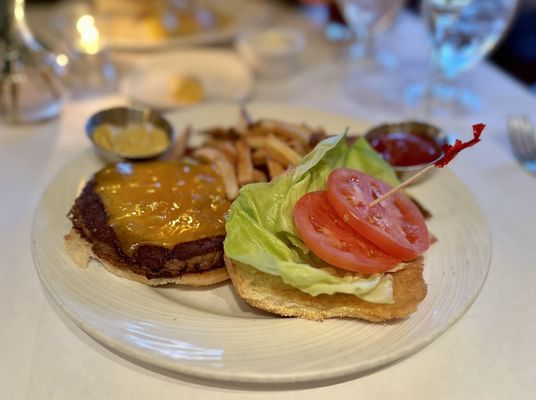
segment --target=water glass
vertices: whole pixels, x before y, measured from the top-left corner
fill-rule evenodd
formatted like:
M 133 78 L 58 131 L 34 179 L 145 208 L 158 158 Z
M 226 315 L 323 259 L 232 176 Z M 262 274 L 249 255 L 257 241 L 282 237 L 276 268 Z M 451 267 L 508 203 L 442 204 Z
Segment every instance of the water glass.
M 338 0 L 337 3 L 343 15 L 346 22 L 352 31 L 355 39 L 349 49 L 349 54 L 352 59 L 373 64 L 375 68 L 381 63 L 374 45 L 374 30 L 376 26 L 380 24 L 382 20 L 387 19 L 392 20 L 405 3 L 405 0 Z
M 470 70 L 491 52 L 507 29 L 513 18 L 517 4 L 517 0 L 423 0 L 421 8 L 422 17 L 430 33 L 433 48 L 431 57 L 429 77 L 427 81 L 410 86 L 406 92 L 406 99 L 411 105 L 424 107 L 427 113 L 445 113 L 450 114 L 474 110 L 478 108 L 480 104 L 479 98 L 466 88 L 460 87 L 458 80 L 460 75 Z

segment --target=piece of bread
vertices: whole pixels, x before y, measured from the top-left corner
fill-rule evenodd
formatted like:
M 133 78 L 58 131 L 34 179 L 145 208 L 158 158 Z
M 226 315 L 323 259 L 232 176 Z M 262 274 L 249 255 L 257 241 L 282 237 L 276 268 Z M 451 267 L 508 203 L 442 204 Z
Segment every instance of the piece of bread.
M 394 304 L 377 304 L 366 302 L 353 295 L 343 294 L 312 296 L 284 283 L 280 277 L 264 273 L 250 266 L 237 263 L 225 256 L 225 263 L 233 284 L 241 298 L 254 307 L 286 317 L 298 317 L 313 320 L 322 320 L 327 318 L 342 317 L 357 318 L 375 322 L 379 322 L 406 317 L 416 310 L 418 305 L 426 296 L 427 288 L 423 278 L 423 258 L 419 257 L 404 269 L 393 273 Z
M 91 258 L 97 260 L 110 272 L 118 276 L 143 283 L 152 286 L 158 286 L 168 284 L 176 284 L 196 286 L 204 286 L 216 284 L 227 280 L 229 277 L 225 267 L 216 268 L 205 272 L 189 273 L 185 273 L 177 277 L 171 278 L 157 278 L 149 279 L 145 276 L 134 272 L 125 268 L 121 268 L 108 261 L 95 256 L 92 250 L 92 245 L 88 242 L 73 228 L 65 238 L 65 247 L 68 254 L 79 267 L 86 268 Z

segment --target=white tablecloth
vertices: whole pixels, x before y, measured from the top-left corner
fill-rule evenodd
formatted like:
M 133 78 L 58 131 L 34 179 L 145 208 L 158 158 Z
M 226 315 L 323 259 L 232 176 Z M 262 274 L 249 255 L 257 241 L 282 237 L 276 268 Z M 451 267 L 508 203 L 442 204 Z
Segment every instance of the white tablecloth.
M 365 376 L 328 386 L 274 387 L 270 390 L 209 384 L 152 370 L 122 358 L 94 341 L 69 321 L 45 294 L 33 266 L 30 243 L 32 217 L 41 193 L 64 164 L 89 146 L 82 130 L 86 119 L 95 110 L 127 101 L 119 95 L 67 103 L 59 119 L 47 123 L 18 127 L 0 125 L 0 360 L 0 398 L 8 400 L 25 399 L 159 399 L 195 398 L 252 399 L 270 398 L 291 399 L 359 398 L 374 399 L 527 399 L 536 397 L 536 267 L 536 179 L 523 171 L 513 158 L 506 136 L 505 117 L 510 114 L 524 113 L 533 116 L 536 124 L 536 98 L 508 76 L 489 65 L 481 65 L 465 78 L 484 101 L 483 110 L 474 114 L 435 120 L 449 132 L 470 136 L 471 124 L 484 121 L 488 126 L 483 142 L 456 160 L 451 167 L 472 190 L 489 222 L 493 239 L 492 265 L 488 279 L 479 297 L 463 318 L 431 345 L 405 360 Z M 387 43 L 400 57 L 400 68 L 395 79 L 378 87 L 375 93 L 366 91 L 358 98 L 351 98 L 343 88 L 343 65 L 340 46 L 327 46 L 315 26 L 282 14 L 277 17 L 281 23 L 300 27 L 307 32 L 309 40 L 305 67 L 298 77 L 276 83 L 259 82 L 254 100 L 285 102 L 346 114 L 372 122 L 409 118 L 408 111 L 394 100 L 404 85 L 425 73 L 427 50 L 425 34 L 415 20 L 405 16 L 390 34 Z

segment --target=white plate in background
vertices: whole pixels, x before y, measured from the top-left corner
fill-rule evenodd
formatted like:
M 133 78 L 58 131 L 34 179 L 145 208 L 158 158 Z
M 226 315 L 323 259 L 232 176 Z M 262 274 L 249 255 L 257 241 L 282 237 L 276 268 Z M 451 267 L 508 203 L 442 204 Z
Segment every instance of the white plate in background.
M 191 49 L 149 55 L 147 61 L 136 64 L 119 83 L 120 91 L 136 103 L 162 110 L 184 107 L 172 94 L 172 81 L 179 76 L 192 76 L 199 80 L 203 88 L 205 96 L 204 102 L 242 102 L 249 97 L 253 89 L 253 77 L 251 71 L 234 52 L 225 50 L 201 49 Z
M 160 38 L 147 38 L 145 39 L 137 37 L 119 36 L 111 34 L 104 35 L 104 38 L 108 47 L 114 50 L 139 51 L 154 50 L 160 50 L 181 47 L 219 44 L 232 41 L 240 32 L 263 23 L 270 17 L 271 9 L 268 2 L 264 0 L 227 0 L 223 1 L 215 0 L 204 0 L 203 2 L 214 9 L 218 9 L 223 13 L 229 15 L 233 20 L 230 24 L 213 30 L 208 30 L 189 35 L 175 36 L 171 36 Z M 112 19 L 109 23 L 114 23 Z

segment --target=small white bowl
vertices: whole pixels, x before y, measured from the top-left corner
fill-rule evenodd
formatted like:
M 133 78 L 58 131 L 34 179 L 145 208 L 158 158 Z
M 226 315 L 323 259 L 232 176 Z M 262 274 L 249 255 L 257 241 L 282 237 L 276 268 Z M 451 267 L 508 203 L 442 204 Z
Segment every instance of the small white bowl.
M 236 43 L 236 48 L 238 52 L 251 66 L 260 76 L 267 77 L 280 77 L 288 75 L 300 68 L 300 56 L 306 45 L 305 37 L 301 32 L 287 28 L 279 28 L 275 27 L 266 29 L 246 32 L 239 36 Z

